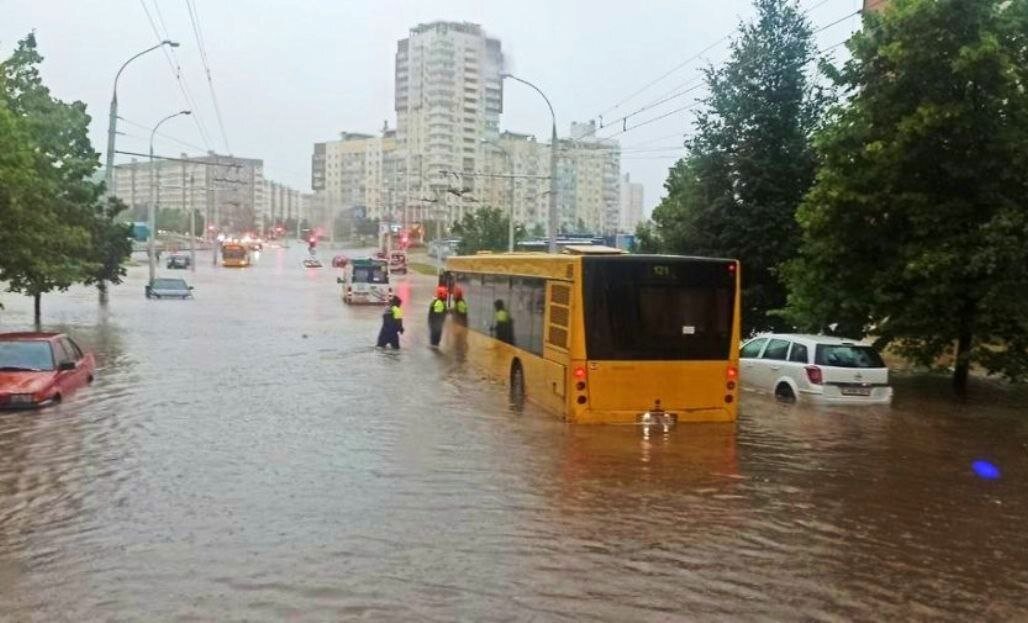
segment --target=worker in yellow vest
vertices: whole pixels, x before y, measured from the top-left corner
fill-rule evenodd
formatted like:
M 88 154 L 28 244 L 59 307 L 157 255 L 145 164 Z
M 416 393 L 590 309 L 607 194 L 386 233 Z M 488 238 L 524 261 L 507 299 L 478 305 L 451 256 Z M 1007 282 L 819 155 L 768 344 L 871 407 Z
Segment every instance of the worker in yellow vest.
M 448 293 L 447 288 L 443 286 L 439 286 L 436 291 L 436 296 L 430 304 L 428 314 L 428 322 L 430 334 L 430 343 L 432 348 L 437 348 L 441 340 L 446 313 Z

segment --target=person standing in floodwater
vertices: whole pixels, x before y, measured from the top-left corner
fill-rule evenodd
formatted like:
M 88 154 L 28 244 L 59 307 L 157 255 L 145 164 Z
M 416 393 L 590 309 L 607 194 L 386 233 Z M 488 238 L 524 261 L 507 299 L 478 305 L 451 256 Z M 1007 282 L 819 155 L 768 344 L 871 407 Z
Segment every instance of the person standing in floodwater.
M 390 346 L 395 349 L 400 349 L 399 339 L 399 335 L 404 332 L 403 321 L 403 312 L 401 306 L 402 301 L 399 297 L 393 296 L 390 300 L 389 308 L 383 313 L 382 320 L 382 326 L 378 338 L 377 347 L 382 348 Z
M 428 322 L 430 334 L 430 343 L 432 348 L 437 348 L 441 340 L 446 313 L 448 293 L 447 288 L 443 286 L 439 286 L 436 291 L 436 296 L 430 304 L 428 314 Z

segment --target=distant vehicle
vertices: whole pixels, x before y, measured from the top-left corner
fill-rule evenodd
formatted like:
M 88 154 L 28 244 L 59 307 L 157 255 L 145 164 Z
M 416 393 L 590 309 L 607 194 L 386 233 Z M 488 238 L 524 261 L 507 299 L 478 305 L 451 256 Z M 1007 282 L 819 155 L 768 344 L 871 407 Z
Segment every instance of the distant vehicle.
M 263 250 L 263 242 L 260 240 L 254 240 L 249 243 L 249 247 L 251 251 L 259 252 Z
M 166 267 L 170 269 L 186 269 L 190 267 L 191 259 L 188 254 L 180 253 L 173 253 L 168 256 Z
M 348 257 L 344 255 L 335 255 L 332 260 L 332 267 L 339 268 L 345 268 L 349 261 Z
M 891 402 L 893 394 L 886 365 L 872 346 L 852 340 L 820 335 L 778 334 L 760 334 L 744 343 L 740 351 L 740 380 L 744 388 L 772 393 L 780 400 L 791 402 L 798 400 L 830 404 L 887 404 Z
M 0 409 L 37 408 L 60 402 L 73 391 L 92 382 L 95 371 L 95 360 L 92 354 L 86 353 L 68 336 L 58 333 L 26 333 L 0 333 Z
M 188 285 L 183 279 L 171 278 L 156 278 L 151 285 L 145 286 L 145 293 L 147 298 L 159 299 L 166 298 L 176 298 L 181 299 L 192 298 L 193 287 Z
M 459 244 L 459 239 L 448 239 L 446 240 L 439 240 L 431 241 L 428 246 L 427 253 L 430 257 L 444 260 L 451 255 L 455 255 Z
M 250 266 L 251 262 L 250 248 L 246 245 L 240 243 L 226 242 L 221 245 L 222 263 L 223 267 L 246 267 Z
M 323 268 L 321 261 L 316 258 L 309 258 L 302 261 L 303 268 L 313 269 L 311 268 Z
M 390 254 L 389 265 L 391 272 L 398 273 L 406 274 L 408 271 L 407 254 L 403 251 L 393 251 Z
M 337 282 L 343 286 L 342 293 L 342 300 L 348 304 L 370 303 L 375 304 L 387 304 L 393 293 L 389 280 L 387 264 L 384 260 L 368 258 L 352 260 L 347 267 L 343 278 L 338 278 Z

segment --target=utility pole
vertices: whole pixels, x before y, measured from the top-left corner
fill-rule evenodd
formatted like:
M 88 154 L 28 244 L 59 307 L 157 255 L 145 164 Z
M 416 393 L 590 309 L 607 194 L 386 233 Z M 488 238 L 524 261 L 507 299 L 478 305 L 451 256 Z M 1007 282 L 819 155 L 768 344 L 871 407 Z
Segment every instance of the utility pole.
M 179 43 L 168 40 L 164 40 L 157 44 L 136 54 L 123 63 L 116 75 L 114 82 L 109 112 L 109 121 L 107 141 L 107 151 L 105 155 L 105 192 L 109 195 L 113 194 L 115 140 L 117 129 L 118 110 L 117 87 L 120 76 L 129 63 L 147 53 L 166 45 L 173 48 L 178 47 Z
M 155 125 L 151 133 L 149 147 L 150 185 L 149 224 L 151 230 L 148 247 L 149 255 L 149 282 L 151 286 L 155 278 L 156 268 L 156 237 L 157 233 L 156 216 L 156 198 L 157 182 L 155 178 L 154 151 L 154 137 L 158 129 L 164 122 L 181 115 L 190 115 L 192 111 L 183 110 L 163 118 Z
M 188 189 L 189 195 L 188 205 L 189 215 L 189 238 L 190 260 L 190 266 L 191 272 L 195 272 L 196 266 L 195 241 L 196 236 L 195 227 L 195 210 L 193 207 L 194 174 L 190 172 Z
M 559 225 L 557 193 L 557 170 L 558 144 L 555 113 L 549 99 L 538 87 L 531 83 L 508 73 L 503 73 L 500 78 L 509 78 L 527 85 L 539 93 L 545 101 L 551 114 L 552 123 L 551 130 L 550 177 L 549 233 L 549 253 L 557 253 L 557 248 L 556 238 Z

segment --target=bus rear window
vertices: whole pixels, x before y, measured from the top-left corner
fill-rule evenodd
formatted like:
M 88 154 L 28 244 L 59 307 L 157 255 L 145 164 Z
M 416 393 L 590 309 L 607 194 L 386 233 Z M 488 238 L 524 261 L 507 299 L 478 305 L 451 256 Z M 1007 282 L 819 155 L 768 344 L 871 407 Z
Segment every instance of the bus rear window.
M 594 360 L 727 360 L 730 352 L 734 310 L 735 276 L 727 262 L 684 258 L 620 258 L 583 258 L 583 268 L 587 346 L 587 358 Z

